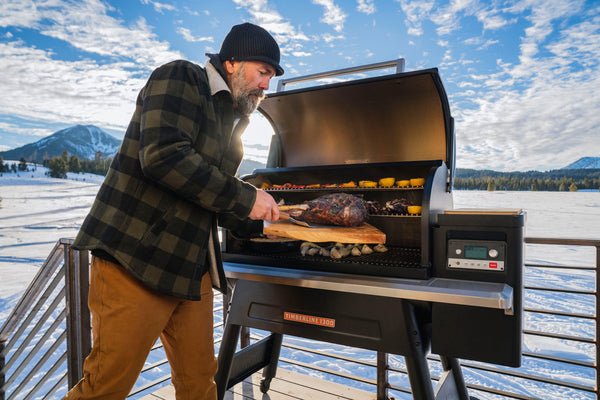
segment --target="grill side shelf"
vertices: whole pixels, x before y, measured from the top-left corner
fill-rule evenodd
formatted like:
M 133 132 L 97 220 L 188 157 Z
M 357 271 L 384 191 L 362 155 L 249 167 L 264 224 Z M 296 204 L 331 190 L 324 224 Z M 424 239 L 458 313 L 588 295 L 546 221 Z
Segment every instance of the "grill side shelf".
M 505 314 L 511 315 L 513 311 L 513 302 L 514 292 L 512 287 L 503 283 L 469 281 L 441 278 L 431 278 L 427 280 L 421 280 L 368 276 L 363 276 L 313 271 L 302 271 L 253 265 L 230 263 L 226 262 L 224 265 L 226 277 L 230 279 L 241 279 L 336 291 L 400 298 L 411 300 L 470 306 L 503 310 Z

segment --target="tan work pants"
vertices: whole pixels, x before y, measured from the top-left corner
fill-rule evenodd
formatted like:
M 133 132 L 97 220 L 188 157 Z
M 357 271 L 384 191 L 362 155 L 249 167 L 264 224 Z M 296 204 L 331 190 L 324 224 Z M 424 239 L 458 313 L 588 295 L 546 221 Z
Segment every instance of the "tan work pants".
M 65 396 L 66 400 L 81 399 L 123 400 L 129 394 L 137 379 L 151 348 L 160 336 L 171 368 L 172 382 L 175 388 L 177 400 L 213 400 L 217 398 L 216 387 L 213 377 L 217 369 L 217 363 L 214 353 L 213 330 L 213 297 L 211 280 L 208 273 L 202 278 L 202 301 L 189 301 L 161 294 L 146 287 L 120 266 L 96 257 L 92 257 L 89 298 L 88 302 L 92 317 L 93 347 L 84 364 L 84 378 Z

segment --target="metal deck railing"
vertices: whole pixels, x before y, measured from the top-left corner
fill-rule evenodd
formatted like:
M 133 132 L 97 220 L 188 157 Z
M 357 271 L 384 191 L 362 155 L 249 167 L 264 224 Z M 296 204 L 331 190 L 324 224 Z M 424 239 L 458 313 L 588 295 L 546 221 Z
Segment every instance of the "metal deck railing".
M 525 263 L 525 319 L 523 365 L 518 369 L 464 360 L 460 361 L 471 396 L 488 399 L 599 399 L 600 373 L 598 363 L 600 352 L 598 337 L 600 331 L 598 313 L 600 305 L 598 266 L 600 262 L 600 240 L 526 238 L 527 246 L 549 246 L 552 250 L 560 247 L 592 249 L 585 266 L 558 265 L 547 262 Z M 89 281 L 89 254 L 70 249 L 71 239 L 60 239 L 0 330 L 0 400 L 47 398 L 59 399 L 81 378 L 83 362 L 91 347 L 89 312 L 87 308 L 87 289 Z M 387 399 L 391 396 L 397 399 L 410 398 L 410 389 L 402 357 L 362 350 L 356 354 L 341 346 L 285 336 L 279 366 L 377 393 L 377 399 Z M 156 343 L 129 398 L 135 399 L 170 383 L 169 367 L 161 344 Z M 220 294 L 215 296 L 215 346 L 220 344 L 224 318 L 223 298 Z M 535 276 L 561 275 L 572 277 L 573 283 L 566 287 L 557 280 L 541 286 Z M 242 347 L 262 337 L 267 333 L 247 329 L 240 340 Z M 429 358 L 432 379 L 439 380 L 442 370 L 439 358 L 432 354 Z M 553 300 L 544 301 L 549 294 L 563 298 L 564 304 L 553 304 Z M 535 348 L 540 340 L 547 348 Z

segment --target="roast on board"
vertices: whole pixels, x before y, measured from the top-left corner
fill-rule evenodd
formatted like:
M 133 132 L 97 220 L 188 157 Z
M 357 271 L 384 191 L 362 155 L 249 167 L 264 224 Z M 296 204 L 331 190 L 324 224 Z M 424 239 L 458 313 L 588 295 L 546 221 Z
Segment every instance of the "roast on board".
M 298 220 L 321 225 L 330 225 L 354 227 L 359 226 L 365 223 L 368 216 L 368 211 L 365 203 L 362 198 L 345 193 L 335 193 L 333 194 L 323 195 L 305 203 L 308 207 L 304 209 L 301 208 L 289 210 L 289 215 Z

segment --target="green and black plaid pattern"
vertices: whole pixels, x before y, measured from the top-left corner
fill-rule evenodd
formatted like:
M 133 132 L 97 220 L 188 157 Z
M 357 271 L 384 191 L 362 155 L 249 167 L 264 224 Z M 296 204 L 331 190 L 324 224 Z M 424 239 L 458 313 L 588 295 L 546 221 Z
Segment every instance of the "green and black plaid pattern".
M 162 293 L 189 299 L 200 299 L 200 280 L 207 269 L 207 249 L 209 234 L 216 222 L 216 215 L 223 213 L 223 221 L 242 229 L 257 229 L 259 225 L 247 219 L 256 197 L 256 188 L 234 177 L 244 154 L 240 136 L 248 121 L 244 116 L 233 133 L 234 112 L 230 92 L 222 91 L 211 96 L 206 71 L 198 65 L 185 61 L 175 61 L 156 69 L 138 96 L 135 111 L 120 148 L 73 245 L 76 249 L 101 249 L 112 255 L 130 272 L 148 286 Z

